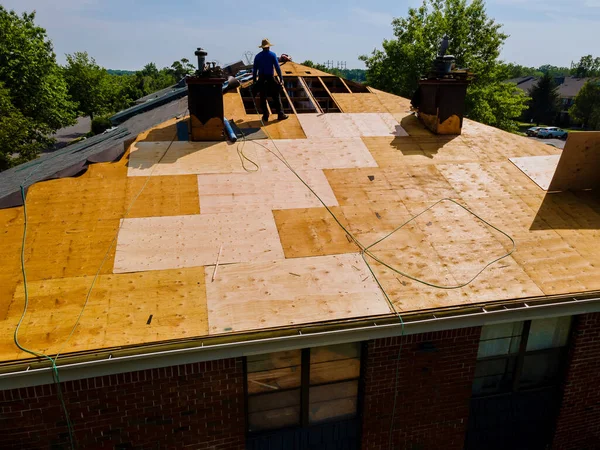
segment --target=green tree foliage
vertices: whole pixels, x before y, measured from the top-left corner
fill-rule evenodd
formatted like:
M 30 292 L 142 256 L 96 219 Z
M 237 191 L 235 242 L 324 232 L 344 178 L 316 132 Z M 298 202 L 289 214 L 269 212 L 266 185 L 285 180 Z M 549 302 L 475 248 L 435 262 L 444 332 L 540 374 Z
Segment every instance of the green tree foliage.
M 173 76 L 175 80 L 179 81 L 187 75 L 192 75 L 196 69 L 194 65 L 186 58 L 182 58 L 180 61 L 175 61 L 167 71 Z
M 483 0 L 424 0 L 420 8 L 410 8 L 407 17 L 395 18 L 392 23 L 395 39 L 383 41 L 383 50 L 375 50 L 371 56 L 361 56 L 367 67 L 367 83 L 377 88 L 410 98 L 418 86 L 418 80 L 429 72 L 438 50 L 441 38 L 446 34 L 452 38 L 448 53 L 454 55 L 458 67 L 467 68 L 476 75 L 476 81 L 468 88 L 467 101 L 467 117 L 510 130 L 516 129 L 516 124 L 510 117 L 518 117 L 526 105 L 526 98 L 519 94 L 512 96 L 516 91 L 514 87 L 502 84 L 508 73 L 500 67 L 498 58 L 501 46 L 508 36 L 500 31 L 502 26 L 487 16 Z
M 591 80 L 585 83 L 585 84 L 576 97 L 574 103 L 569 112 L 572 117 L 582 123 L 584 127 L 594 130 L 600 130 L 600 82 L 597 80 Z
M 47 137 L 60 128 L 75 123 L 75 104 L 69 100 L 66 84 L 56 60 L 51 43 L 47 38 L 45 29 L 35 25 L 35 13 L 19 15 L 0 6 L 0 122 L 0 170 L 34 158 L 39 152 L 51 144 L 53 140 Z
M 543 75 L 543 72 L 533 67 L 527 67 L 512 63 L 500 63 L 501 69 L 507 72 L 507 79 L 511 79 L 530 76 L 539 77 Z
M 366 82 L 366 70 L 362 69 L 346 69 L 328 68 L 323 64 L 316 64 L 310 60 L 305 61 L 300 64 L 310 67 L 341 77 L 345 79 L 362 83 Z
M 531 89 L 529 93 L 530 99 L 529 108 L 527 112 L 527 117 L 537 124 L 542 123 L 548 124 L 554 122 L 560 109 L 560 100 L 558 92 L 558 88 L 553 77 L 549 73 L 545 73 Z
M 600 76 L 600 57 L 595 58 L 591 55 L 587 55 L 582 57 L 578 63 L 572 63 L 571 68 L 571 75 L 579 78 L 590 77 L 595 77 Z
M 553 77 L 565 77 L 570 75 L 570 69 L 566 67 L 559 67 L 547 64 L 539 67 L 538 70 L 540 72 L 539 76 L 547 74 Z
M 93 119 L 96 114 L 106 113 L 110 103 L 111 91 L 114 85 L 110 81 L 110 76 L 105 69 L 100 67 L 93 58 L 89 57 L 88 52 L 77 52 L 71 55 L 66 55 L 67 64 L 64 68 L 64 76 L 68 86 L 70 95 L 78 104 L 78 110 L 86 116 L 90 116 Z

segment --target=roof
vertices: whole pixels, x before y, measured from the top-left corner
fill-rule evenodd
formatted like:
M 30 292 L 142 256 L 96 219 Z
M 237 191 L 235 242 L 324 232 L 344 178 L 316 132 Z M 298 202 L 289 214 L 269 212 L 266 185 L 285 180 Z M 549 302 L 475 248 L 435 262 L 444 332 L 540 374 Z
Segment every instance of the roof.
M 166 105 L 139 113 L 134 116 L 130 115 L 125 121 L 118 126 L 106 132 L 87 139 L 76 144 L 70 145 L 55 151 L 43 154 L 40 158 L 2 172 L 0 176 L 0 208 L 22 205 L 20 189 L 22 183 L 26 188 L 39 181 L 68 176 L 74 176 L 82 172 L 91 163 L 113 161 L 120 158 L 125 151 L 125 141 L 134 138 L 140 133 L 171 118 L 183 115 L 187 109 L 187 98 L 171 101 Z
M 561 77 L 560 80 L 564 82 L 558 84 L 558 93 L 561 98 L 575 98 L 586 82 L 594 78 Z M 528 76 L 508 80 L 506 81 L 517 85 L 517 87 L 527 93 L 536 85 L 539 80 L 539 77 Z
M 404 316 L 424 311 L 439 312 L 470 309 L 473 305 L 506 303 L 600 290 L 600 254 L 597 250 L 600 226 L 600 200 L 590 192 L 549 194 L 508 158 L 559 156 L 559 149 L 465 119 L 462 136 L 433 136 L 409 110 L 409 100 L 376 90 L 354 94 L 332 78 L 324 84 L 343 92 L 329 94 L 341 112 L 292 114 L 288 120 L 261 125 L 258 115 L 248 113 L 238 90 L 224 94 L 225 115 L 243 129 L 260 127 L 270 138 L 231 143 L 174 141 L 177 118 L 142 132 L 119 161 L 91 165 L 80 176 L 40 182 L 30 187 L 27 200 L 28 222 L 25 255 L 29 295 L 28 313 L 19 331 L 21 345 L 47 354 L 84 355 L 89 358 L 119 350 L 137 353 L 162 344 L 195 345 L 213 337 L 236 343 L 249 333 L 289 332 L 331 324 L 350 328 L 354 322 Z M 0 232 L 2 236 L 0 283 L 0 360 L 8 367 L 32 358 L 14 345 L 11 339 L 24 307 L 24 289 L 19 261 L 24 222 L 22 206 L 0 210 Z M 289 81 L 310 68 L 290 63 Z M 368 247 L 388 235 L 363 257 L 356 242 Z M 511 240 L 500 229 L 517 243 L 514 253 L 484 268 L 511 250 Z M 446 289 L 474 278 L 462 288 Z

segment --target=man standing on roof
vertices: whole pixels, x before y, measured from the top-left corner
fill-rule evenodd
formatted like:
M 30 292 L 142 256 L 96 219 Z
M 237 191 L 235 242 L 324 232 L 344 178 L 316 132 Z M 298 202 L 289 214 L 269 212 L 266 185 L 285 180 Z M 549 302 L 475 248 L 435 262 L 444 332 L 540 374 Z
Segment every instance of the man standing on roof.
M 269 118 L 267 106 L 267 97 L 271 97 L 275 103 L 275 107 L 279 120 L 288 119 L 288 115 L 284 114 L 280 95 L 280 92 L 283 87 L 283 80 L 281 71 L 276 54 L 270 50 L 271 44 L 268 39 L 263 39 L 262 44 L 258 47 L 264 50 L 255 56 L 253 68 L 253 80 L 254 84 L 260 93 L 260 103 L 263 114 L 262 118 L 263 122 L 267 122 Z M 274 73 L 274 69 L 279 77 L 279 81 L 275 80 Z

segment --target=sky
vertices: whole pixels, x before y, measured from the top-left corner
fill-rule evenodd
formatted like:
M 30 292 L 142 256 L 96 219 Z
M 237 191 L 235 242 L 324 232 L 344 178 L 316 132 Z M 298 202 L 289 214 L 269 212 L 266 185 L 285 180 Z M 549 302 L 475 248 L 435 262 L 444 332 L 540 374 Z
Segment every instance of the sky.
M 161 68 L 185 57 L 195 62 L 194 50 L 201 46 L 208 51 L 208 59 L 224 64 L 243 59 L 246 52 L 256 53 L 262 38 L 269 38 L 276 53 L 288 53 L 297 63 L 309 59 L 315 62 L 345 61 L 348 68 L 363 68 L 364 64 L 357 59 L 359 55 L 371 53 L 374 48 L 381 48 L 382 41 L 393 37 L 391 22 L 394 17 L 406 16 L 408 8 L 420 5 L 423 0 L 323 0 L 239 2 L 235 1 L 211 2 L 204 0 L 0 0 L 0 5 L 18 12 L 37 12 L 36 23 L 46 29 L 53 43 L 59 64 L 65 63 L 65 54 L 86 50 L 101 66 L 114 69 L 136 70 L 153 61 Z M 600 0 L 486 0 L 488 15 L 503 25 L 503 31 L 510 35 L 503 47 L 501 57 L 505 61 L 535 67 L 545 64 L 568 66 L 585 54 L 600 56 Z

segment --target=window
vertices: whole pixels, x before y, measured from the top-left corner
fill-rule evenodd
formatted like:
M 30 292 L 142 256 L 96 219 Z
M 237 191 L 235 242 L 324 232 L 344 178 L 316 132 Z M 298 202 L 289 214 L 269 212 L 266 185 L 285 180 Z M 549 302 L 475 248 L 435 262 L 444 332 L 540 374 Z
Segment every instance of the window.
M 473 395 L 478 396 L 490 395 L 556 385 L 567 344 L 571 321 L 570 317 L 552 318 L 484 326 L 481 334 L 473 387 Z
M 246 362 L 248 406 L 248 427 L 250 432 L 255 432 L 273 429 L 304 426 L 352 417 L 356 416 L 361 352 L 360 343 L 353 343 L 309 349 L 297 350 L 247 357 Z

